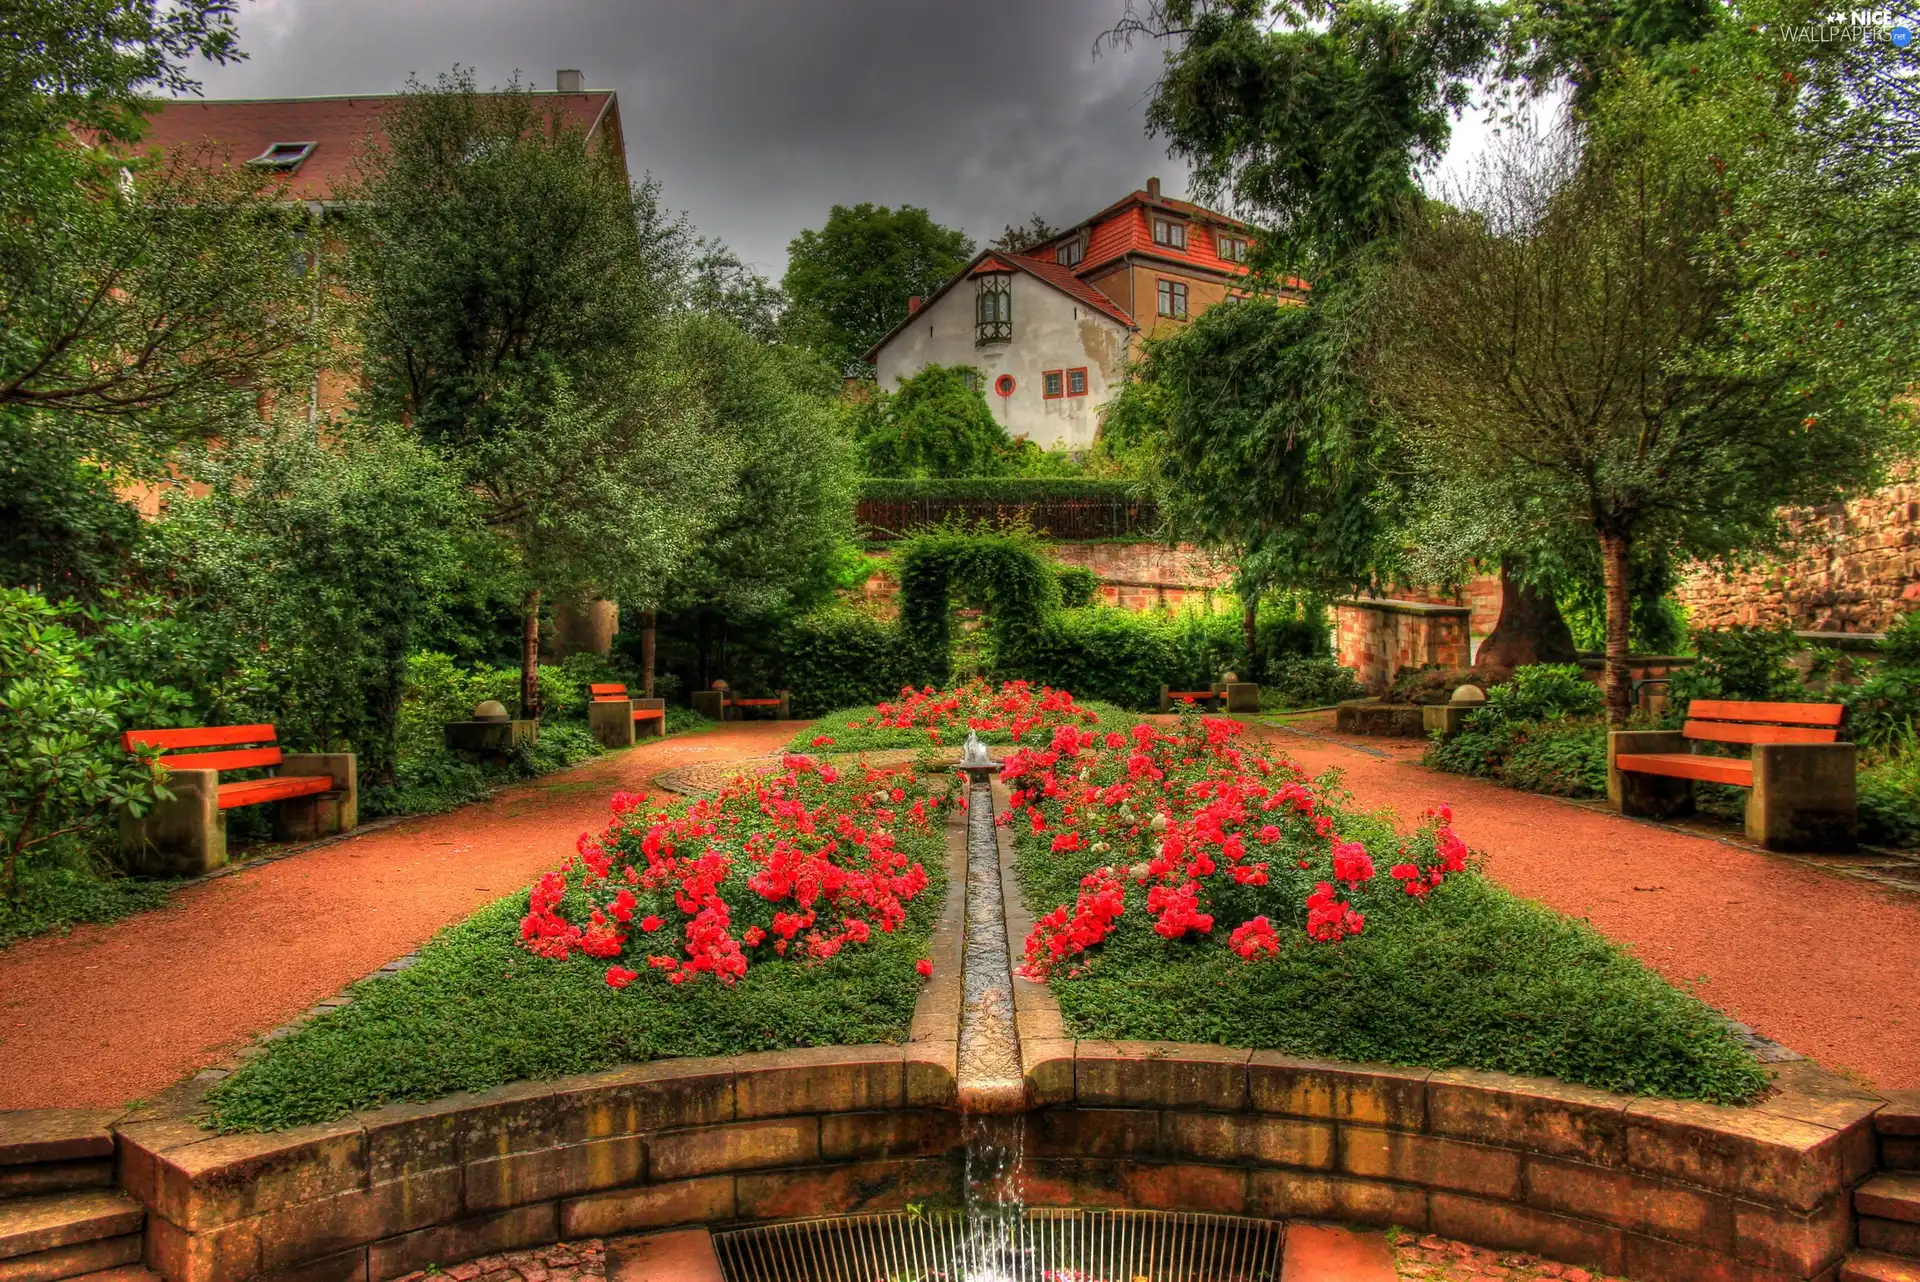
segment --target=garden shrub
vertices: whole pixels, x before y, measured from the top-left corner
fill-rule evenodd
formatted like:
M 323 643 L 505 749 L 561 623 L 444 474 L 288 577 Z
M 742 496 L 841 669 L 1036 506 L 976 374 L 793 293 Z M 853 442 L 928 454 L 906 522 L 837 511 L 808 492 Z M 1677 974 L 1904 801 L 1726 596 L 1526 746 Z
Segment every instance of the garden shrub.
M 1733 627 L 1725 629 L 1696 631 L 1692 638 L 1698 657 L 1693 665 L 1675 670 L 1669 688 L 1669 719 L 1683 719 L 1693 698 L 1785 702 L 1808 700 L 1809 694 L 1799 673 L 1789 663 L 1806 645 L 1788 626 L 1774 628 Z
M 1173 682 L 1177 671 L 1167 623 L 1159 619 L 1099 606 L 1054 614 L 1035 634 L 1021 661 L 1002 670 L 1048 686 L 1079 691 L 1087 698 L 1136 709 L 1156 708 L 1160 684 Z
M 988 619 L 989 670 L 1022 669 L 1035 636 L 1060 608 L 1060 579 L 1030 533 L 1018 530 L 994 534 L 968 534 L 941 529 L 902 541 L 896 556 L 900 586 L 900 625 L 902 645 L 923 674 L 919 679 L 941 685 L 948 679 L 953 641 L 953 608 L 956 602 L 982 607 Z
M 1364 689 L 1353 670 L 1342 666 L 1334 658 L 1294 655 L 1278 659 L 1269 669 L 1262 687 L 1262 705 L 1284 708 L 1323 707 L 1363 696 Z
M 1143 724 L 1124 737 L 1060 729 L 1047 749 L 1013 753 L 1006 768 L 1022 887 L 1037 923 L 1025 942 L 1026 974 L 1050 982 L 1072 1037 L 1215 1043 L 1324 1058 L 1551 1075 L 1605 1089 L 1740 1105 L 1764 1091 L 1770 1078 L 1712 1008 L 1667 983 L 1588 926 L 1516 897 L 1478 874 L 1442 806 L 1410 833 L 1397 832 L 1391 815 L 1357 813 L 1334 786 L 1236 740 L 1238 723 L 1188 715 L 1171 734 Z
M 1099 577 L 1090 569 L 1082 566 L 1060 566 L 1057 572 L 1060 588 L 1061 606 L 1067 609 L 1075 609 L 1094 605 L 1099 587 Z
M 1881 648 L 1882 664 L 1845 695 L 1851 737 L 1866 748 L 1883 752 L 1897 752 L 1910 748 L 1916 725 L 1920 725 L 1920 610 L 1904 615 L 1886 634 Z
M 1912 730 L 1908 730 L 1904 740 L 1862 764 L 1859 770 L 1856 785 L 1861 840 L 1874 844 L 1910 849 L 1920 845 L 1920 745 L 1916 745 Z
M 921 675 L 895 626 L 850 610 L 836 609 L 813 613 L 794 620 L 781 630 L 778 640 L 778 669 L 783 686 L 791 692 L 791 710 L 796 717 L 816 717 L 840 708 L 869 705 L 894 694 Z
M 1487 690 L 1487 704 L 1467 716 L 1470 725 L 1487 726 L 1508 722 L 1549 720 L 1562 717 L 1595 716 L 1604 708 L 1604 690 L 1596 683 L 1585 679 L 1581 668 L 1574 664 L 1530 664 L 1515 668 L 1510 679 Z
M 99 920 L 142 905 L 104 884 L 115 811 L 122 806 L 139 815 L 168 793 L 154 778 L 153 753 L 129 754 L 121 744 L 120 733 L 131 728 L 175 725 L 189 701 L 181 692 L 114 673 L 99 663 L 96 637 L 107 617 L 99 609 L 54 602 L 22 589 L 0 587 L 0 940 L 76 920 Z M 125 644 L 140 630 L 136 621 L 115 623 Z

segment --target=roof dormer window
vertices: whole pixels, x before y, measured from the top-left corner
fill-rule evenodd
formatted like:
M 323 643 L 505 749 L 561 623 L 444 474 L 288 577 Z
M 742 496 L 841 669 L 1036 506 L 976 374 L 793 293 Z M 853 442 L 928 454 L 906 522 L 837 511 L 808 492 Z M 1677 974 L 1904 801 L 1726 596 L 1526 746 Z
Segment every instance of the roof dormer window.
M 318 147 L 315 141 L 299 142 L 276 142 L 271 144 L 259 155 L 245 162 L 250 166 L 289 172 L 295 170 Z
M 1084 253 L 1084 241 L 1077 237 L 1057 247 L 1056 252 L 1056 261 L 1058 265 L 1070 267 L 1076 266 L 1082 261 Z
M 1152 238 L 1156 245 L 1184 251 L 1187 247 L 1187 227 L 1185 223 L 1171 219 L 1157 217 L 1153 219 Z
M 1012 281 L 1011 272 L 995 272 L 979 274 L 976 301 L 976 346 L 1009 341 L 1012 337 L 1011 292 Z

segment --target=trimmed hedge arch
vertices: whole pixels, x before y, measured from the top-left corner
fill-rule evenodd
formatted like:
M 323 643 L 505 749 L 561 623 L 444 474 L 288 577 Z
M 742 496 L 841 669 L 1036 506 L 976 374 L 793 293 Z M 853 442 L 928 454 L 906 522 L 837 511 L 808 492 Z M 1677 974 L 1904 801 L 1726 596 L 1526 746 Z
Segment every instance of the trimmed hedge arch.
M 955 599 L 981 607 L 987 615 L 994 667 L 1022 667 L 1047 621 L 1061 609 L 1059 573 L 1030 540 L 1018 534 L 977 534 L 937 531 L 905 540 L 898 555 L 902 642 L 932 685 L 945 685 L 950 675 Z

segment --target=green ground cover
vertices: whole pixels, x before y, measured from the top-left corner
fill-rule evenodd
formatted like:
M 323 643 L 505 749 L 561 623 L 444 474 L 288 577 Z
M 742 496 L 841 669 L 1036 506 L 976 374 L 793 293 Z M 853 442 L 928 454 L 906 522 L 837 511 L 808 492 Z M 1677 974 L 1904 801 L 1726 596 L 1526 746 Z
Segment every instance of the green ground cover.
M 1282 819 L 1255 808 L 1224 829 L 1246 843 L 1240 866 L 1262 865 L 1252 884 L 1241 881 L 1202 817 L 1210 791 L 1236 773 L 1191 740 L 1168 751 L 1148 750 L 1167 779 L 1151 783 L 1135 763 L 1135 751 L 1084 753 L 1070 764 L 1102 792 L 1092 805 L 1068 795 L 1038 801 L 1039 829 L 1029 808 L 1013 822 L 1024 896 L 1041 924 L 1035 935 L 1070 938 L 1048 976 L 1072 1036 L 1246 1045 L 1310 1057 L 1541 1074 L 1611 1090 L 1730 1103 L 1749 1101 L 1766 1085 L 1766 1074 L 1714 1010 L 1661 978 L 1592 928 L 1513 895 L 1464 865 L 1415 897 L 1404 889 L 1405 878 L 1430 873 L 1451 841 L 1432 819 L 1413 833 L 1397 832 L 1391 814 L 1357 814 L 1332 778 L 1301 784 L 1311 809 Z M 1166 813 L 1186 850 L 1169 861 L 1145 818 Z M 1182 860 L 1204 848 L 1218 869 L 1182 874 Z M 1291 778 L 1284 767 L 1269 775 L 1246 769 L 1232 787 Z M 1036 777 L 1009 766 L 1010 787 L 1033 788 Z M 1143 822 L 1125 823 L 1115 797 Z M 1190 883 L 1198 899 L 1181 903 L 1178 891 Z M 1209 913 L 1204 930 L 1182 914 Z
M 925 886 L 904 903 L 904 917 L 890 933 L 876 924 L 865 941 L 844 941 L 827 957 L 800 958 L 805 932 L 785 958 L 773 955 L 773 940 L 743 949 L 750 963 L 732 984 L 687 966 L 686 983 L 676 984 L 643 958 L 648 949 L 669 957 L 690 957 L 670 889 L 638 887 L 631 943 L 617 955 L 575 949 L 563 960 L 529 951 L 522 931 L 548 881 L 495 902 L 433 938 L 410 969 L 354 986 L 353 1002 L 299 1027 L 208 1094 L 214 1125 L 227 1130 L 275 1129 L 336 1118 L 357 1109 L 657 1059 L 823 1045 L 904 1042 L 921 982 L 916 972 L 940 910 L 945 881 L 944 813 L 930 800 L 948 795 L 950 778 L 915 779 L 904 766 L 902 812 L 881 817 L 901 857 L 925 870 Z M 731 929 L 737 940 L 766 929 L 778 905 L 748 887 L 748 877 L 765 866 L 740 854 L 751 835 L 778 830 L 751 785 L 722 796 L 719 841 L 734 858 L 719 891 L 734 910 Z M 786 789 L 819 814 L 847 813 L 870 825 L 876 778 L 852 773 L 826 789 Z M 625 838 L 600 843 L 613 858 L 611 890 L 627 863 L 648 868 L 637 848 L 653 817 L 638 814 Z M 610 903 L 580 887 L 577 877 L 544 920 L 587 921 L 591 902 Z M 678 822 L 696 822 L 705 803 L 693 800 L 665 811 Z M 905 810 L 921 798 L 932 803 L 927 822 L 917 824 Z M 843 853 L 834 857 L 843 867 L 872 870 L 878 864 Z M 836 900 L 832 917 L 865 911 Z M 668 921 L 643 934 L 645 920 L 655 912 Z M 708 846 L 704 840 L 686 845 L 690 857 Z

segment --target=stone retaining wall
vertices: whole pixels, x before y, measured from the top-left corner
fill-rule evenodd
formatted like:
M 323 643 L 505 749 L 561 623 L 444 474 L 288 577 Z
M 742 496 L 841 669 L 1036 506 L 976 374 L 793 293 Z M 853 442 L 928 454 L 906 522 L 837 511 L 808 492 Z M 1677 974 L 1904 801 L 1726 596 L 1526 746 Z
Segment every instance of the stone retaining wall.
M 1401 669 L 1430 667 L 1464 668 L 1471 662 L 1468 631 L 1472 607 L 1400 600 L 1351 598 L 1333 602 L 1338 663 L 1353 670 L 1361 685 L 1372 694 L 1383 694 Z

